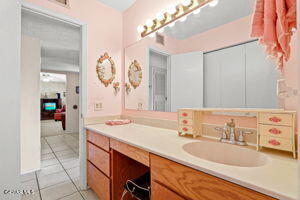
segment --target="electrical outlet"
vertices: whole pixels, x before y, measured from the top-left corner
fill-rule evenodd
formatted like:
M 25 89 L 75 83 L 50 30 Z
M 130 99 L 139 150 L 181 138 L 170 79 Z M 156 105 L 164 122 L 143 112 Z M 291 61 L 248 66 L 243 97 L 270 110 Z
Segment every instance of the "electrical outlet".
M 95 111 L 99 111 L 103 109 L 103 105 L 102 102 L 95 102 L 94 105 L 94 109 Z
M 141 103 L 138 103 L 138 110 L 142 110 L 143 108 L 143 103 L 139 102 Z

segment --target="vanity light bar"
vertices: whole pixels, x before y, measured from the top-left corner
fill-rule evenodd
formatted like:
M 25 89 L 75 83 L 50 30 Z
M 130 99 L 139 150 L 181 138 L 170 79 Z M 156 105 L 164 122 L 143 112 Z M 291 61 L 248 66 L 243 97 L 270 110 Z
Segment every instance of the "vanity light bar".
M 161 32 L 164 30 L 160 31 L 159 30 L 164 28 L 167 26 L 172 27 L 174 26 L 176 21 L 181 18 L 185 18 L 191 13 L 199 13 L 200 9 L 208 5 L 212 7 L 216 6 L 217 5 L 219 0 L 183 0 L 182 3 L 175 6 L 171 6 L 165 11 L 157 14 L 155 19 L 154 20 L 150 19 L 147 20 L 145 25 L 141 26 L 141 25 L 137 27 L 137 31 L 142 34 L 141 35 L 142 39 L 143 38 L 149 35 L 150 37 L 154 37 L 157 31 Z

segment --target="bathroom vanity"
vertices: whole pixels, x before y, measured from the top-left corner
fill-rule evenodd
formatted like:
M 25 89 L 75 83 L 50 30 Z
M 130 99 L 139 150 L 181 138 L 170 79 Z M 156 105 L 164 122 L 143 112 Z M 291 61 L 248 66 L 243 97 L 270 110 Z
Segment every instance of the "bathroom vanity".
M 178 109 L 178 131 L 179 135 L 192 135 L 194 138 L 202 135 L 202 131 L 203 115 L 218 112 L 229 113 L 227 112 L 243 113 L 247 114 L 244 116 L 251 115 L 256 116 L 257 130 L 257 150 L 259 150 L 263 147 L 275 149 L 285 151 L 292 152 L 295 159 L 297 157 L 296 148 L 296 111 L 288 111 L 281 109 L 233 109 L 203 108 L 201 109 Z
M 88 186 L 96 192 L 99 198 L 107 200 L 111 199 L 115 200 L 119 200 L 123 192 L 123 185 L 127 179 L 133 179 L 138 177 L 146 172 L 150 171 L 151 175 L 151 200 L 163 200 L 168 199 L 181 200 L 216 199 L 220 200 L 225 199 L 261 200 L 268 199 L 296 199 L 297 191 L 297 162 L 292 159 L 279 157 L 256 151 L 250 147 L 240 147 L 208 140 L 204 138 L 198 139 L 179 137 L 177 131 L 136 124 L 132 124 L 117 126 L 109 126 L 104 124 L 86 125 L 87 142 L 87 178 Z M 213 152 L 217 151 L 216 155 L 221 154 L 214 160 L 208 160 L 196 154 L 197 150 L 201 145 L 207 147 L 209 156 L 213 157 Z M 236 156 L 244 157 L 246 159 L 230 160 L 230 156 L 226 158 L 226 149 L 232 148 L 232 159 Z M 283 176 L 279 175 L 284 171 L 290 172 Z M 129 195 L 124 199 L 130 199 Z

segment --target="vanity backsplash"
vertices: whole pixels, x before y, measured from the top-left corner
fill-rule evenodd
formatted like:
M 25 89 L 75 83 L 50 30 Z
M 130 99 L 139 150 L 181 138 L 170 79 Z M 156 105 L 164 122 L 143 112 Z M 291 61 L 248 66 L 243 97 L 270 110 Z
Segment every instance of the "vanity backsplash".
M 206 109 L 178 109 L 178 132 L 179 136 L 187 136 L 189 135 L 195 138 L 201 136 L 209 136 L 216 137 L 216 131 L 220 133 L 218 137 L 221 142 L 245 146 L 248 143 L 256 144 L 257 150 L 259 150 L 263 147 L 285 151 L 292 152 L 295 159 L 297 157 L 296 152 L 296 112 L 290 111 L 286 111 L 279 109 Z M 220 112 L 232 112 L 234 111 L 240 113 L 251 113 L 257 116 L 255 118 L 257 125 L 255 129 L 244 128 L 236 126 L 233 118 L 229 123 L 225 121 L 224 127 L 217 127 L 214 125 L 203 123 L 203 116 L 205 113 Z

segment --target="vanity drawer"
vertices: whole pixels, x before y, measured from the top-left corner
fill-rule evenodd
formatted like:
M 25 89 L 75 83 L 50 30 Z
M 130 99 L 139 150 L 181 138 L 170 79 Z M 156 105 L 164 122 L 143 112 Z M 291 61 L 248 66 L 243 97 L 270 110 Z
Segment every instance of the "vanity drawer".
M 286 138 L 293 138 L 293 128 L 291 127 L 282 126 L 266 125 L 260 124 L 259 127 L 259 133 L 260 135 L 264 135 L 273 137 Z
M 291 114 L 286 114 L 268 113 L 260 113 L 259 118 L 259 123 L 266 124 L 278 125 L 293 126 L 293 115 Z
M 202 200 L 206 199 L 215 200 L 232 200 L 236 199 L 247 200 L 275 200 L 273 198 L 252 190 L 224 180 L 205 173 L 201 172 L 167 159 L 151 154 L 150 153 L 151 163 L 151 181 L 159 183 L 166 187 L 170 190 L 175 192 L 181 196 L 185 199 L 194 200 Z
M 99 169 L 109 177 L 110 175 L 110 154 L 89 142 L 87 142 L 87 159 L 92 163 Z
M 92 164 L 88 161 L 87 164 L 87 183 L 89 187 L 93 189 L 93 190 L 97 195 L 99 199 L 104 200 L 110 200 L 110 179 L 107 177 Z
M 111 148 L 117 151 L 122 154 L 127 156 L 132 159 L 137 161 L 147 166 L 151 166 L 149 164 L 149 152 L 143 150 L 135 147 L 118 141 L 113 139 L 111 139 L 110 144 L 111 144 Z
M 192 126 L 181 126 L 183 125 L 179 126 L 179 127 L 178 131 L 181 132 L 188 133 L 189 134 L 193 134 L 194 131 Z
M 179 110 L 178 115 L 179 115 L 178 118 L 187 118 L 192 119 L 193 117 L 193 111 L 187 110 Z
M 94 131 L 87 130 L 87 140 L 92 143 L 98 146 L 99 147 L 100 147 L 106 151 L 109 151 L 109 138 L 102 135 L 98 133 L 92 132 Z
M 265 136 L 260 136 L 260 145 L 266 147 L 272 148 L 275 149 L 289 151 L 293 151 L 293 144 L 292 139 L 288 139 L 275 137 Z
M 184 125 L 193 125 L 193 119 L 181 118 L 179 118 L 179 124 Z
M 154 200 L 164 200 L 168 199 L 173 200 L 186 200 L 180 196 L 167 188 L 160 184 L 154 181 L 152 181 L 151 184 L 151 199 Z

